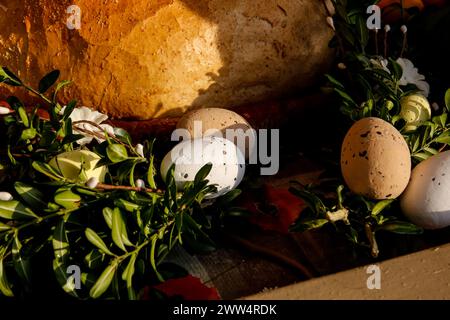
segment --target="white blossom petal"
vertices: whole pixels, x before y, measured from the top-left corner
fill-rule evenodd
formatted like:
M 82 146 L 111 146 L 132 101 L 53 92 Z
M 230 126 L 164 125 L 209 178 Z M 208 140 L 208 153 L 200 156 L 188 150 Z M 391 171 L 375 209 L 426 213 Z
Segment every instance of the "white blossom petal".
M 12 112 L 9 108 L 5 107 L 1 107 L 0 105 L 0 115 L 6 115 Z
M 86 136 L 87 135 L 86 134 L 82 132 L 78 132 L 74 131 L 75 133 L 80 134 L 81 134 L 85 135 L 85 137 L 80 139 L 76 141 L 80 146 L 83 146 L 92 142 L 93 138 L 92 136 Z
M 430 90 L 430 86 L 427 82 L 423 81 L 419 81 L 415 83 L 418 88 L 425 97 L 428 97 Z
M 417 87 L 425 97 L 428 97 L 430 89 L 429 84 L 425 80 L 425 75 L 420 74 L 418 70 L 409 59 L 402 58 L 398 58 L 397 63 L 402 67 L 403 73 L 399 83 L 401 85 L 415 84 Z
M 84 130 L 81 131 L 74 128 L 73 133 L 84 135 L 84 138 L 77 140 L 77 144 L 83 145 L 91 143 L 94 138 L 100 143 L 106 140 L 96 136 L 96 134 L 104 135 L 105 130 L 109 135 L 114 136 L 114 128 L 110 125 L 101 123 L 108 119 L 108 116 L 90 108 L 83 106 L 73 110 L 70 116 L 72 123 L 83 121 L 88 121 L 94 124 L 85 123 L 77 123 L 76 126 Z M 60 114 L 63 114 L 66 106 L 61 109 Z M 95 135 L 92 135 L 84 131 L 89 131 L 95 133 Z M 93 124 L 100 126 L 104 131 L 100 130 L 97 126 L 93 125 Z

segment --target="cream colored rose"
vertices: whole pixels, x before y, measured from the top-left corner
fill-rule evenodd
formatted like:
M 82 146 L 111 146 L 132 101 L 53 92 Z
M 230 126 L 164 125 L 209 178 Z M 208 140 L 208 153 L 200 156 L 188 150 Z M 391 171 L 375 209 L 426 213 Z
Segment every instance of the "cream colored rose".
M 96 168 L 97 163 L 101 158 L 93 152 L 86 150 L 75 150 L 62 153 L 53 158 L 49 163 L 53 167 L 59 170 L 65 178 L 73 181 L 84 182 L 92 178 L 98 179 L 98 181 L 103 182 L 107 169 L 104 165 Z

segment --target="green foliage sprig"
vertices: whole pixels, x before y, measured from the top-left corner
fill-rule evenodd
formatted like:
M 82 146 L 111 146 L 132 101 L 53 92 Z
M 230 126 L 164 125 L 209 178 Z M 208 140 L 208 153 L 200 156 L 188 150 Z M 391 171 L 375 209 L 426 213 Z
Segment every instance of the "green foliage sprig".
M 81 149 L 77 142 L 84 135 L 74 134 L 74 129 L 81 131 L 78 123 L 72 123 L 70 116 L 76 105 L 76 101 L 69 102 L 61 115 L 62 106 L 57 102 L 57 92 L 71 82 L 65 80 L 56 84 L 60 71 L 52 71 L 41 80 L 36 90 L 27 85 L 6 68 L 0 68 L 0 82 L 13 86 L 20 86 L 40 97 L 44 103 L 44 107 L 37 105 L 29 112 L 18 98 L 10 97 L 6 100 L 14 112 L 4 118 L 7 135 L 1 149 L 0 183 L 3 191 L 9 191 L 14 199 L 0 201 L 0 293 L 6 296 L 26 297 L 33 291 L 39 274 L 32 274 L 36 264 L 51 265 L 60 289 L 76 298 L 121 298 L 136 299 L 144 285 L 163 281 L 171 275 L 164 270 L 164 258 L 175 246 L 182 245 L 197 251 L 206 251 L 214 249 L 214 243 L 208 234 L 212 227 L 208 214 L 226 214 L 226 204 L 239 194 L 240 190 L 234 190 L 219 200 L 213 211 L 204 200 L 206 195 L 216 190 L 215 186 L 208 184 L 207 176 L 211 169 L 211 164 L 206 164 L 182 190 L 178 190 L 173 176 L 174 168 L 170 169 L 164 184 L 160 187 L 157 182 L 152 149 L 154 140 L 145 141 L 143 155 L 136 150 L 128 133 L 124 129 L 114 128 L 114 135 L 99 135 L 106 141 L 94 145 L 92 149 L 101 159 L 96 166 L 106 166 L 108 171 L 104 182 L 88 187 L 83 179 L 70 180 L 60 170 L 49 165 L 49 160 L 62 152 Z M 71 266 L 80 267 L 82 284 L 81 288 L 75 288 L 76 281 L 69 271 Z M 47 119 L 38 116 L 38 108 L 44 108 L 51 118 Z M 136 178 L 145 177 L 147 188 L 136 184 Z M 49 99 L 45 94 L 55 84 L 55 90 Z M 99 132 L 85 132 L 92 136 Z M 82 164 L 80 178 L 84 169 Z
M 399 85 L 404 71 L 392 56 L 382 57 L 378 52 L 377 42 L 379 35 L 368 30 L 365 23 L 367 18 L 366 11 L 367 6 L 377 1 L 346 1 L 334 0 L 336 13 L 333 18 L 335 29 L 335 36 L 330 45 L 337 48 L 337 57 L 340 64 L 333 74 L 326 75 L 328 83 L 326 90 L 333 92 L 342 115 L 349 127 L 353 122 L 366 117 L 378 117 L 393 124 L 403 135 L 410 149 L 414 166 L 429 157 L 445 150 L 450 146 L 450 123 L 448 117 L 450 110 L 450 88 L 445 95 L 445 107 L 428 121 L 423 122 L 414 130 L 405 130 L 406 124 L 400 115 L 402 98 L 419 91 L 415 84 Z M 386 231 L 401 234 L 419 234 L 423 232 L 421 228 L 405 220 L 399 207 L 397 200 L 388 200 L 376 201 L 354 194 L 344 187 L 344 182 L 340 174 L 336 172 L 329 183 L 304 186 L 294 181 L 290 192 L 305 200 L 307 207 L 290 230 L 302 232 L 332 224 L 349 239 L 352 244 L 368 248 L 373 257 L 377 257 L 380 251 L 376 238 L 377 231 Z M 403 42 L 402 38 L 391 38 L 391 42 Z M 340 154 L 340 150 L 335 150 L 335 154 Z M 375 46 L 370 45 L 374 38 Z

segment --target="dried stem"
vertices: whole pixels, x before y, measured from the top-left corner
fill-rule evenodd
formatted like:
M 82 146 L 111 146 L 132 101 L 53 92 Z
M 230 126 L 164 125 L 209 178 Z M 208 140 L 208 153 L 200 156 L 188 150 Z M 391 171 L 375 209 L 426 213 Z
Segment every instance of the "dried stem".
M 117 138 L 108 134 L 101 126 L 94 122 L 87 120 L 81 120 L 77 121 L 74 121 L 73 124 L 74 128 L 79 131 L 93 135 L 102 139 L 106 137 L 103 135 L 107 134 L 109 138 L 113 139 L 114 141 L 118 143 L 126 146 L 126 144 L 125 144 Z M 88 124 L 96 128 L 105 134 L 100 134 L 99 132 L 95 132 L 76 126 L 78 124 Z
M 377 258 L 379 254 L 378 244 L 377 243 L 374 232 L 373 232 L 371 227 L 370 224 L 366 223 L 365 226 L 365 232 L 370 244 L 371 250 L 371 254 L 373 258 Z
M 384 58 L 388 59 L 387 58 L 388 48 L 387 41 L 388 35 L 388 31 L 385 31 L 384 38 Z
M 377 57 L 379 54 L 378 39 L 378 29 L 375 28 L 374 31 L 375 35 L 374 40 L 375 38 L 375 50 Z
M 129 186 L 107 185 L 109 184 L 98 183 L 95 188 L 97 189 L 104 190 L 120 190 L 135 191 L 140 192 L 157 193 L 161 194 L 163 190 L 157 189 L 145 188 Z

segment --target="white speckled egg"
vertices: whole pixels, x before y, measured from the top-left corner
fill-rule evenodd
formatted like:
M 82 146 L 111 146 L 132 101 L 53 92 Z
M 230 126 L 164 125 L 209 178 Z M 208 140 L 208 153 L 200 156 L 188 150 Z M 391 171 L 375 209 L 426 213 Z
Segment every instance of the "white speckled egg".
M 255 150 L 256 142 L 256 132 L 252 129 L 250 125 L 242 116 L 231 110 L 220 108 L 203 108 L 188 112 L 181 118 L 177 124 L 177 129 L 186 129 L 190 134 L 192 139 L 197 138 L 214 135 L 214 132 L 219 132 L 223 137 L 228 139 L 238 145 L 241 151 L 245 156 L 248 159 Z M 201 130 L 196 129 L 196 125 L 201 126 Z M 227 137 L 227 129 L 229 133 Z
M 412 222 L 426 229 L 434 229 L 443 228 L 450 225 L 450 150 L 431 157 L 417 165 L 413 170 L 410 182 L 407 188 L 401 197 L 401 207 L 405 216 L 409 218 Z
M 389 123 L 381 119 L 373 117 L 360 119 L 351 127 L 346 136 L 343 143 L 341 153 L 341 170 L 345 181 L 350 190 L 357 194 L 363 195 L 373 199 L 393 199 L 398 197 L 405 189 L 409 181 L 411 170 L 411 161 L 409 148 L 405 140 L 398 130 Z
M 206 198 L 215 198 L 224 194 L 237 187 L 242 180 L 245 172 L 245 160 L 240 150 L 230 141 L 224 138 L 211 136 L 198 139 L 188 140 L 181 142 L 174 147 L 164 158 L 161 165 L 161 174 L 164 180 L 170 167 L 175 163 L 175 168 L 174 177 L 178 188 L 182 189 L 185 183 L 189 181 L 193 181 L 197 173 L 202 167 L 208 163 L 212 163 L 213 166 L 207 178 L 210 184 L 215 184 L 217 188 L 217 192 L 213 194 L 209 194 Z

